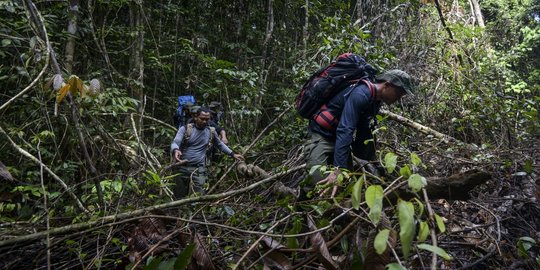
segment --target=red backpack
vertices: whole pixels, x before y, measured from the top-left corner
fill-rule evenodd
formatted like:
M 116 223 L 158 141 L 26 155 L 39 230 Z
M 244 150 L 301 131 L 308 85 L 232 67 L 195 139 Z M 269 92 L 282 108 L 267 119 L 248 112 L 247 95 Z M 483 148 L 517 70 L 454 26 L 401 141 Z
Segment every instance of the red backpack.
M 353 84 L 357 83 L 361 80 L 372 80 L 377 71 L 360 56 L 352 53 L 346 53 L 339 56 L 329 65 L 320 69 L 311 76 L 304 84 L 301 91 L 296 98 L 295 103 L 295 107 L 298 113 L 304 118 L 311 119 L 321 108 L 325 104 L 333 97 L 342 90 Z

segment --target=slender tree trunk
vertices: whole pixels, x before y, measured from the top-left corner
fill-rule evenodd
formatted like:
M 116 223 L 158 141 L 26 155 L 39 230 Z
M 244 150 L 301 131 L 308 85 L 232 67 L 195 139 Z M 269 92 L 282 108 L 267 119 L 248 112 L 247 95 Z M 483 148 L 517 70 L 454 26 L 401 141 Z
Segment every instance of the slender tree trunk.
M 130 6 L 130 18 L 132 29 L 136 34 L 133 41 L 132 52 L 130 62 L 130 72 L 129 76 L 130 82 L 130 87 L 132 91 L 133 97 L 140 101 L 139 106 L 139 112 L 142 113 L 141 111 L 143 102 L 144 74 L 143 47 L 144 49 L 144 37 L 142 11 L 143 6 L 142 1 L 134 3 Z
M 469 0 L 470 3 L 472 8 L 472 11 L 477 22 L 480 28 L 485 28 L 485 26 L 482 14 L 481 13 L 480 6 L 477 0 Z
M 308 36 L 309 16 L 309 0 L 305 0 L 304 9 L 304 22 L 302 30 L 302 47 L 303 45 L 302 52 L 302 57 L 304 60 L 307 59 L 307 46 Z
M 265 38 L 263 42 L 262 61 L 261 70 L 259 80 L 259 84 L 260 90 L 256 100 L 256 104 L 258 104 L 258 107 L 262 107 L 262 100 L 265 94 L 266 86 L 265 86 L 268 73 L 267 67 L 268 65 L 269 44 L 273 34 L 275 21 L 274 23 L 273 0 L 268 0 L 267 5 L 268 3 L 267 9 L 268 13 L 267 14 L 267 22 L 265 34 Z M 260 121 L 260 115 L 256 120 L 257 125 Z
M 69 11 L 69 19 L 67 31 L 69 35 L 66 43 L 65 50 L 65 67 L 68 74 L 71 74 L 73 71 L 73 64 L 75 49 L 75 36 L 77 32 L 77 24 L 79 13 L 79 0 L 70 0 Z
M 81 127 L 78 107 L 69 93 L 67 98 L 71 106 L 72 116 L 77 133 L 79 137 L 79 144 L 86 162 L 87 168 L 95 180 L 94 181 L 98 197 L 100 204 L 104 207 L 103 193 L 98 176 L 99 174 L 90 156 L 86 143 L 86 139 L 82 132 Z M 73 63 L 75 52 L 75 41 L 78 28 L 77 27 L 80 6 L 79 5 L 79 0 L 70 0 L 69 11 L 69 19 L 67 31 L 69 35 L 65 47 L 65 69 L 68 75 L 73 74 Z M 58 65 L 55 69 L 57 74 L 60 74 L 60 69 Z

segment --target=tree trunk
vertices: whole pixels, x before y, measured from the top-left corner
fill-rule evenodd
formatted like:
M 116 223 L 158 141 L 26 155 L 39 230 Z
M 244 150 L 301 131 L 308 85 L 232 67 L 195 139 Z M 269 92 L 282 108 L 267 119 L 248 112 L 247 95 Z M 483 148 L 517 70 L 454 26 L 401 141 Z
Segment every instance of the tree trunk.
M 70 0 L 69 11 L 69 19 L 67 31 L 69 35 L 66 43 L 65 52 L 65 67 L 68 74 L 71 74 L 73 71 L 73 65 L 75 45 L 75 36 L 77 32 L 77 25 L 79 9 L 80 9 L 79 4 L 79 0 Z
M 469 0 L 470 3 L 472 8 L 472 11 L 477 22 L 480 28 L 485 28 L 485 26 L 482 14 L 481 13 L 480 6 L 477 0 Z
M 306 60 L 307 58 L 307 44 L 308 36 L 309 16 L 309 0 L 305 0 L 304 9 L 304 22 L 302 30 L 302 47 L 303 45 L 302 52 L 302 59 Z
M 129 75 L 130 83 L 130 88 L 132 92 L 133 97 L 139 101 L 139 112 L 142 113 L 143 104 L 144 72 L 143 50 L 144 46 L 144 37 L 142 13 L 143 5 L 141 0 L 141 3 L 134 3 L 130 5 L 130 19 L 132 31 L 136 33 L 135 37 L 133 41 L 132 52 L 132 57 L 130 60 L 130 71 Z

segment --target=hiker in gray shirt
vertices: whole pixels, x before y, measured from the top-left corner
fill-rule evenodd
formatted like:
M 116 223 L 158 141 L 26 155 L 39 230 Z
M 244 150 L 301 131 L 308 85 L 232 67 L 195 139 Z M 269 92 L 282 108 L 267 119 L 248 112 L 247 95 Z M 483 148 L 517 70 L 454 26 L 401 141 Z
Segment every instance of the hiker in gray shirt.
M 189 185 L 192 179 L 193 185 L 192 191 L 203 194 L 205 193 L 203 187 L 206 182 L 208 177 L 207 172 L 206 152 L 215 144 L 219 150 L 239 161 L 244 161 L 244 156 L 235 153 L 223 143 L 216 132 L 215 128 L 208 125 L 210 118 L 210 110 L 202 106 L 197 112 L 192 123 L 180 127 L 171 145 L 171 153 L 173 154 L 175 162 L 183 163 L 177 172 L 181 174 L 175 178 L 176 185 L 174 189 L 174 194 L 177 200 L 184 197 L 188 194 L 190 190 Z

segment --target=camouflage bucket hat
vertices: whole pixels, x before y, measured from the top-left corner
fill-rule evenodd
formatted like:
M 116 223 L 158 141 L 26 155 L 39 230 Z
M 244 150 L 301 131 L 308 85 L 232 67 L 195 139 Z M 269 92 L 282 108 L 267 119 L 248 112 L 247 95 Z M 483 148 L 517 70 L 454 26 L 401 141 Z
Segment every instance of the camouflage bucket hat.
M 403 89 L 407 94 L 412 95 L 413 95 L 413 91 L 412 82 L 411 76 L 405 72 L 404 71 L 395 69 L 396 70 L 391 70 L 387 71 L 376 77 L 377 82 L 378 81 L 386 81 L 398 87 Z
M 190 109 L 190 112 L 193 113 L 197 113 L 198 111 L 201 107 L 202 106 L 200 106 L 195 105 L 194 107 L 193 105 Z

